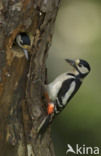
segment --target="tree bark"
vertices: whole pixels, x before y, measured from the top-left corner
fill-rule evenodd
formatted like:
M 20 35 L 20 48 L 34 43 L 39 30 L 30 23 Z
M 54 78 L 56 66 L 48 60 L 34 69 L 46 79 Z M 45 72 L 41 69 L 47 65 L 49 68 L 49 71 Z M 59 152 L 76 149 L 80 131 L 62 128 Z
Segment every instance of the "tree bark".
M 36 140 L 37 133 L 37 129 L 43 119 L 46 115 L 46 104 L 42 97 L 44 93 L 43 85 L 46 81 L 47 77 L 46 74 L 47 72 L 45 63 L 47 57 L 47 53 L 51 43 L 53 33 L 53 29 L 59 5 L 59 0 L 1 0 L 0 3 L 0 155 L 3 156 L 55 156 L 53 145 L 51 138 L 50 131 L 50 127 L 46 132 L 42 139 L 38 138 Z M 26 32 L 30 36 L 31 40 L 31 46 L 29 50 L 29 60 L 27 61 L 22 50 L 18 46 L 14 44 L 16 35 L 21 32 Z

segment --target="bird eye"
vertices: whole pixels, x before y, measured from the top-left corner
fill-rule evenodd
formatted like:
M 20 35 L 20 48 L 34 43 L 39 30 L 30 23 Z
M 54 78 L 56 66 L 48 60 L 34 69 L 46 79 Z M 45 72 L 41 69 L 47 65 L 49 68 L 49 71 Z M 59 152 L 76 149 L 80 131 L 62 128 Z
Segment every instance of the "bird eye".
M 82 67 L 82 64 L 77 65 L 80 67 Z

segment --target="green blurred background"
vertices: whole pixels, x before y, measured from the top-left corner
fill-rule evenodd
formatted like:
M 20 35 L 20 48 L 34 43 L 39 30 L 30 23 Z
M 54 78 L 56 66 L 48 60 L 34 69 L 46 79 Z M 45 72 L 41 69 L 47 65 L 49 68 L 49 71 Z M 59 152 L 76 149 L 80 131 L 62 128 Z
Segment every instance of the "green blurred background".
M 74 148 L 76 144 L 82 145 L 84 144 L 87 146 L 93 146 L 91 147 L 97 146 L 101 149 L 101 83 L 100 85 L 101 79 L 101 22 L 101 0 L 61 0 L 61 3 L 57 18 L 56 20 L 55 29 L 52 45 L 49 52 L 49 56 L 47 61 L 48 71 L 48 76 L 49 82 L 53 80 L 57 75 L 63 72 L 68 71 L 71 67 L 63 60 L 66 58 L 82 58 L 86 60 L 90 63 L 92 70 L 91 72 L 85 80 L 83 84 L 78 92 L 70 102 L 63 112 L 54 120 L 52 132 L 54 143 L 56 154 L 56 156 L 65 156 L 66 154 L 67 144 L 71 144 Z

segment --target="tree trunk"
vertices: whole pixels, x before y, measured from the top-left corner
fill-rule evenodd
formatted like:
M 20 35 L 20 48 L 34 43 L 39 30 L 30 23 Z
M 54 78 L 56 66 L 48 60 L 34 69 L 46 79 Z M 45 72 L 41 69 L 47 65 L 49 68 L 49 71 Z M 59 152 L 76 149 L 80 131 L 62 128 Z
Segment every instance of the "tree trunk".
M 42 100 L 43 92 L 43 85 L 46 81 L 47 77 L 46 67 L 45 63 L 47 56 L 47 52 L 50 46 L 52 38 L 54 24 L 60 0 L 0 0 L 0 156 L 55 156 L 54 151 L 53 145 L 50 134 L 50 127 L 46 132 L 42 139 L 36 138 L 37 134 L 37 129 L 43 119 L 46 115 L 46 105 L 44 100 Z M 26 59 L 22 50 L 18 46 L 14 44 L 16 36 L 19 32 L 26 32 L 30 36 L 31 40 L 31 46 L 29 50 L 29 60 Z

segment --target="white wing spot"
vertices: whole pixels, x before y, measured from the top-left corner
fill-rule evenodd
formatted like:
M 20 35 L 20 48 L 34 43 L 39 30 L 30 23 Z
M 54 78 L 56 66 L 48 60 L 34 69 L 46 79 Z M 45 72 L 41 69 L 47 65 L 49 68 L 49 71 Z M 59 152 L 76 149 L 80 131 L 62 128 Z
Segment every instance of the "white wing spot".
M 65 95 L 62 99 L 63 106 L 64 105 L 65 105 L 69 98 L 73 92 L 75 88 L 76 85 L 74 80 L 71 84 L 69 89 Z
M 55 79 L 54 81 L 49 84 L 48 83 L 47 89 L 49 96 L 52 101 L 56 100 L 57 95 L 60 88 L 61 88 L 62 84 L 66 79 L 73 78 L 73 76 L 69 75 L 66 74 L 68 73 L 64 73 L 62 74 Z

